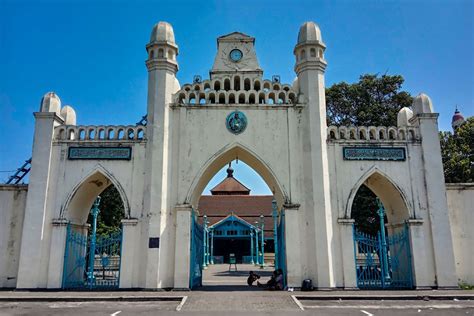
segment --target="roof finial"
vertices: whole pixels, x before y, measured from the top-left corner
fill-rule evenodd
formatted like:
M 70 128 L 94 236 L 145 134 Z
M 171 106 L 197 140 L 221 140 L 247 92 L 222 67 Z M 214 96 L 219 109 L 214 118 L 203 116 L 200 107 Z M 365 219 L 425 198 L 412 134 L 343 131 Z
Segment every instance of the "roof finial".
M 231 162 L 229 162 L 229 166 L 227 170 L 227 177 L 233 177 L 233 173 L 234 171 L 232 167 L 231 166 Z

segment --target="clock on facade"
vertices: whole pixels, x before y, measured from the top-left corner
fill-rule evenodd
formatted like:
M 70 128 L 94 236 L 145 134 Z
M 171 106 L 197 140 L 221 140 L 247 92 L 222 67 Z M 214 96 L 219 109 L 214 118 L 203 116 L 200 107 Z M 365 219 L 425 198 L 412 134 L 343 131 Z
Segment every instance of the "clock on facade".
M 237 62 L 241 60 L 243 56 L 243 52 L 238 49 L 233 49 L 230 53 L 230 58 L 232 61 Z

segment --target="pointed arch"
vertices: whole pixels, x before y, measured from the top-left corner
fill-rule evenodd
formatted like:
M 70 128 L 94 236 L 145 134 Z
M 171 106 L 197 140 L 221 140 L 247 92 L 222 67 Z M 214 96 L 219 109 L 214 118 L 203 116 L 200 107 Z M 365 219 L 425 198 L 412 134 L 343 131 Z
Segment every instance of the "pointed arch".
M 288 196 L 280 182 L 270 167 L 257 154 L 241 144 L 236 142 L 228 145 L 224 147 L 209 158 L 199 171 L 193 180 L 187 194 L 185 203 L 196 207 L 200 197 L 206 186 L 215 174 L 230 161 L 234 160 L 237 156 L 239 160 L 244 162 L 257 172 L 263 179 L 268 186 L 274 193 L 275 198 L 280 209 L 284 202 L 288 200 Z
M 60 213 L 60 218 L 65 219 L 77 224 L 85 224 L 91 207 L 96 197 L 102 193 L 107 188 L 112 184 L 116 188 L 120 195 L 124 206 L 124 218 L 130 218 L 130 208 L 126 193 L 118 180 L 105 168 L 98 163 L 89 173 L 78 182 L 67 196 Z
M 350 192 L 346 206 L 345 215 L 346 218 L 350 218 L 354 199 L 362 184 L 366 185 L 375 195 L 377 195 L 383 204 L 386 211 L 388 222 L 394 224 L 403 222 L 408 219 L 414 217 L 411 206 L 410 205 L 403 190 L 386 174 L 376 166 L 373 166 L 363 175 L 359 179 Z

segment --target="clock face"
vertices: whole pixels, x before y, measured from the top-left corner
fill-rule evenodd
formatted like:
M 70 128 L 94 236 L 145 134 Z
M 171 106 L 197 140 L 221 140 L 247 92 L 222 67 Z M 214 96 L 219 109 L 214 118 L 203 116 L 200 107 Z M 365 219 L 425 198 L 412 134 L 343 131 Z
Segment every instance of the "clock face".
M 243 52 L 238 49 L 233 49 L 230 53 L 230 58 L 232 61 L 237 62 L 241 60 L 243 56 Z

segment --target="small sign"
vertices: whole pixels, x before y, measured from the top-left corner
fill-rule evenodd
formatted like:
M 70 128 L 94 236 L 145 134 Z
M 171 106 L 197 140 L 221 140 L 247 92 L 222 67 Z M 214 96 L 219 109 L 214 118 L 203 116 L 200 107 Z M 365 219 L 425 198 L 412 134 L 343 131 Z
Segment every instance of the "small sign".
M 406 155 L 405 148 L 401 147 L 343 147 L 343 160 L 369 160 L 392 161 L 406 161 Z
M 73 160 L 129 160 L 131 159 L 132 149 L 131 147 L 69 147 L 68 152 L 68 159 Z
M 160 238 L 158 237 L 150 237 L 149 240 L 149 248 L 159 248 L 159 244 Z

